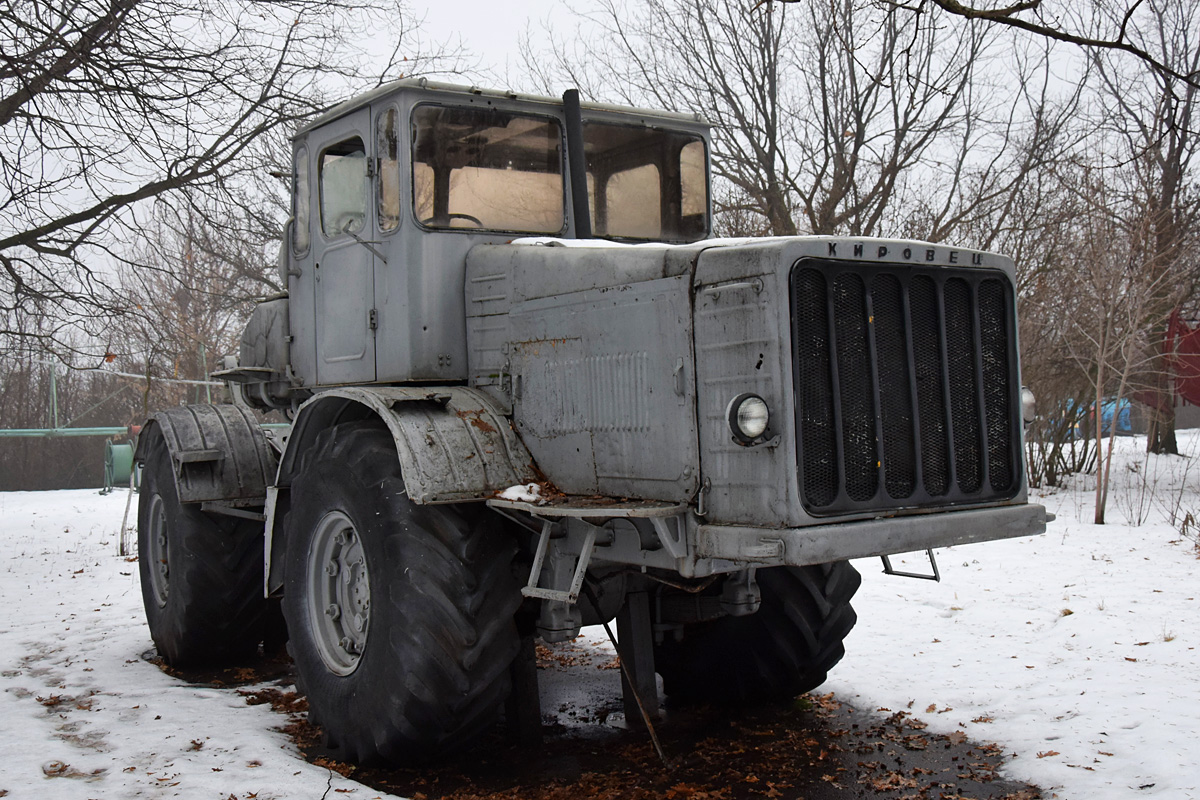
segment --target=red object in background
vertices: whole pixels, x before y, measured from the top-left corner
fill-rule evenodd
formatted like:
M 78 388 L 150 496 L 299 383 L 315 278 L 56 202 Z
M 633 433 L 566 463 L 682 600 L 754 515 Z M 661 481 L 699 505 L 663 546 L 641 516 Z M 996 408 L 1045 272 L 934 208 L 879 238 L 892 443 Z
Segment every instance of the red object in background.
M 1172 313 L 1168 327 L 1166 344 L 1174 374 L 1175 393 L 1191 404 L 1200 406 L 1200 327 L 1193 328 L 1180 318 L 1177 311 Z

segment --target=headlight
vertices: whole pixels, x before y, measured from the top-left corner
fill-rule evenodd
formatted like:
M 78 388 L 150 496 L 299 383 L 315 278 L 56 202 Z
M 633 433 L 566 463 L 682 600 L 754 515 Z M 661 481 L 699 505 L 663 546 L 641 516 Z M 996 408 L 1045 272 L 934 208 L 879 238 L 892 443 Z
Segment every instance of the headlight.
M 1027 387 L 1022 387 L 1021 392 L 1022 418 L 1027 427 L 1034 421 L 1036 413 L 1036 399 L 1032 391 Z
M 734 398 L 727 408 L 727 421 L 735 440 L 742 444 L 751 444 L 763 436 L 769 425 L 770 415 L 768 406 L 762 398 L 752 393 L 745 393 Z

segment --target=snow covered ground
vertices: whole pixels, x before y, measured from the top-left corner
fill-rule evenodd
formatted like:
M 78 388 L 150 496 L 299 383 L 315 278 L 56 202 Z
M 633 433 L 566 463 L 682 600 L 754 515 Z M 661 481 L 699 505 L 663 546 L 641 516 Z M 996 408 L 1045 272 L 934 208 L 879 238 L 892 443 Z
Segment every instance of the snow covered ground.
M 1044 537 L 939 550 L 942 584 L 883 576 L 876 560 L 858 564 L 865 581 L 856 601 L 860 622 L 826 688 L 863 708 L 910 710 L 936 731 L 962 730 L 975 739 L 1000 742 L 1013 757 L 1007 776 L 1039 784 L 1051 796 L 1081 800 L 1115 800 L 1141 796 L 1200 800 L 1200 564 L 1194 544 L 1167 520 L 1173 508 L 1200 516 L 1200 459 L 1144 458 L 1141 439 L 1120 440 L 1108 526 L 1093 526 L 1089 477 L 1040 498 L 1059 518 Z M 193 686 L 167 676 L 139 656 L 151 646 L 142 618 L 136 565 L 115 555 L 125 494 L 102 497 L 90 491 L 0 494 L 0 525 L 5 543 L 0 568 L 0 797 L 73 798 L 175 797 L 234 798 L 377 798 L 381 794 L 302 760 L 267 705 L 249 707 L 237 692 Z M 1180 446 L 1192 454 L 1200 450 L 1200 437 L 1186 436 Z M 896 568 L 919 570 L 920 558 L 905 558 Z
M 857 564 L 865 579 L 854 603 L 860 622 L 847 641 L 847 654 L 824 687 L 860 708 L 911 709 L 937 732 L 964 730 L 971 738 L 1001 743 L 1013 758 L 1004 776 L 1031 782 L 1063 798 L 1118 800 L 1142 797 L 1200 800 L 1200 567 L 1195 539 L 1184 538 L 1167 520 L 1174 505 L 1200 519 L 1200 465 L 1195 458 L 1145 457 L 1143 437 L 1118 439 L 1106 526 L 1093 525 L 1093 477 L 1082 476 L 1068 489 L 1036 496 L 1057 518 L 1044 536 L 937 550 L 941 584 L 882 576 L 878 561 Z M 1190 431 L 1180 442 L 1181 451 L 1197 454 L 1200 438 Z M 1128 524 L 1139 509 L 1149 517 L 1139 527 Z M 918 571 L 921 558 L 905 558 L 907 570 Z M 1142 493 L 1142 486 L 1154 487 L 1157 500 Z

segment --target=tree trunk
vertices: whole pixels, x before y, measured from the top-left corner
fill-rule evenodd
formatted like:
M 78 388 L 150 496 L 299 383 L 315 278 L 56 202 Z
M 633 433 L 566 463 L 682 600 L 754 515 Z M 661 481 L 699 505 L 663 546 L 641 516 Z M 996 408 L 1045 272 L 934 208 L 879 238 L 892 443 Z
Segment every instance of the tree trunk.
M 1150 419 L 1147 432 L 1147 453 L 1179 455 L 1175 429 L 1174 388 L 1171 378 L 1165 331 L 1160 329 L 1154 332 L 1155 350 L 1152 372 L 1152 394 L 1155 402 L 1150 410 Z

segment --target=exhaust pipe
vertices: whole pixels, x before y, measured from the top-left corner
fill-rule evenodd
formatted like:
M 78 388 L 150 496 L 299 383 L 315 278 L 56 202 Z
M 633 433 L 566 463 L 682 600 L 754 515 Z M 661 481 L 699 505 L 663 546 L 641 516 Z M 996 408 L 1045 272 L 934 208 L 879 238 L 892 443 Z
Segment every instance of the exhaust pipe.
M 582 119 L 579 93 L 577 89 L 568 89 L 562 97 L 565 115 L 568 156 L 568 167 L 571 185 L 575 238 L 582 239 L 592 238 L 592 232 L 588 199 L 586 171 L 586 157 L 584 149 Z

